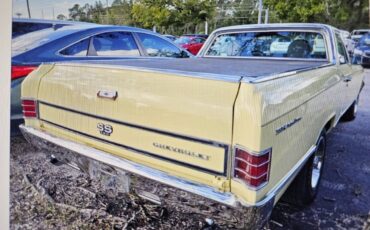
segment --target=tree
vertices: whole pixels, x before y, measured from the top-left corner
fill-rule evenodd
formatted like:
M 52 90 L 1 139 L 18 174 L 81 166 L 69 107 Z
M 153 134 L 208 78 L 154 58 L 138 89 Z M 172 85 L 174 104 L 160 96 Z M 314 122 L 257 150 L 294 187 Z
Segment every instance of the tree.
M 132 9 L 132 16 L 135 21 L 139 23 L 143 27 L 147 28 L 151 28 L 154 26 L 160 27 L 164 26 L 168 26 L 173 17 L 173 12 L 170 8 L 172 5 L 172 1 L 168 0 L 150 1 L 152 0 L 141 0 L 134 3 Z
M 132 1 L 122 0 L 114 0 L 111 7 L 109 7 L 109 22 L 110 24 L 127 25 L 131 25 L 134 23 L 131 15 L 132 9 L 133 4 Z
M 368 19 L 369 15 L 368 8 L 369 0 L 358 0 L 340 1 L 336 1 L 332 0 L 327 2 L 326 7 L 326 12 L 325 17 L 323 21 L 324 22 L 342 29 L 352 30 L 356 28 L 368 28 Z
M 77 21 L 84 21 L 85 18 L 86 20 L 86 13 L 85 13 L 83 8 L 82 7 L 81 8 L 79 4 L 75 4 L 72 8 L 69 9 L 69 16 L 72 20 Z
M 57 17 L 58 20 L 66 20 L 67 18 L 65 15 L 61 14 L 60 13 Z
M 309 22 L 324 23 L 332 25 L 342 29 L 351 30 L 355 28 L 367 27 L 369 13 L 367 12 L 369 1 L 367 0 L 350 0 L 346 1 L 330 0 L 283 0 L 285 1 L 277 0 L 265 0 L 265 6 L 272 10 L 278 19 L 284 22 Z
M 151 0 L 139 0 L 134 2 L 132 9 L 132 18 L 140 26 L 146 28 L 151 28 L 155 26 L 163 33 L 168 33 L 177 34 L 198 32 L 201 30 L 198 25 L 208 19 L 213 18 L 215 10 L 215 0 L 159 0 L 155 1 Z
M 277 17 L 285 22 L 313 22 L 322 16 L 321 15 L 325 13 L 326 5 L 325 6 L 326 1 L 324 0 L 282 0 L 284 1 L 278 0 L 265 0 L 265 5 L 269 7 L 271 10 L 275 11 Z

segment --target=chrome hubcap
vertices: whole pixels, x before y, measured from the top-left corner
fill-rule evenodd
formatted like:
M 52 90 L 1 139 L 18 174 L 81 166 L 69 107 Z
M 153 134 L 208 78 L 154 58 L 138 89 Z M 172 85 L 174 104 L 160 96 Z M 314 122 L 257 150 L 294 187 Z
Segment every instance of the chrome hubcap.
M 312 189 L 315 189 L 317 186 L 321 176 L 323 162 L 324 154 L 324 148 L 323 139 L 321 138 L 319 142 L 318 148 L 314 156 L 312 168 L 311 185 Z

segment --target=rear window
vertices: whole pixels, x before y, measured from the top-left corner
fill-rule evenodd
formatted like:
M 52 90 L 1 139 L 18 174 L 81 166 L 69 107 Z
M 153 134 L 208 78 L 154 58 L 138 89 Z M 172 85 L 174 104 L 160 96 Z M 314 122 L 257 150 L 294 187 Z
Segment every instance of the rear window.
M 12 25 L 12 37 L 15 37 L 28 33 L 44 29 L 49 28 L 53 26 L 51 23 L 38 23 L 20 22 L 13 22 Z
M 16 38 L 12 39 L 12 50 L 13 54 L 22 52 L 33 49 L 50 41 L 51 39 L 50 35 L 54 33 L 56 31 L 52 28 L 47 28 L 49 29 L 45 29 L 33 32 L 20 36 Z
M 242 33 L 222 34 L 216 37 L 206 52 L 206 56 L 237 57 L 268 57 L 291 58 L 316 59 L 325 59 L 327 58 L 325 42 L 322 34 L 314 32 L 294 31 L 288 32 L 248 32 Z

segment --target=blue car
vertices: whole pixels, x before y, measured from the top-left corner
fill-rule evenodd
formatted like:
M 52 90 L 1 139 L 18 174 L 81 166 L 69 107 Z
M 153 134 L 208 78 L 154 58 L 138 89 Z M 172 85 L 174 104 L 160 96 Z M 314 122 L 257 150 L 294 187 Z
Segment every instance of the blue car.
M 21 104 L 20 100 L 21 84 L 25 77 L 34 70 L 42 63 L 49 62 L 55 62 L 79 60 L 96 60 L 119 59 L 146 58 L 155 58 L 159 57 L 174 58 L 184 58 L 193 57 L 190 53 L 180 48 L 168 39 L 156 33 L 146 30 L 137 28 L 122 26 L 114 26 L 90 24 L 71 25 L 59 28 L 60 29 L 49 28 L 26 34 L 13 39 L 12 42 L 12 70 L 11 93 L 11 127 L 12 135 L 17 135 L 19 132 L 18 127 L 23 121 Z
M 356 45 L 353 52 L 353 62 L 356 64 L 360 64 L 364 67 L 370 67 L 370 33 L 367 33 L 361 37 L 359 41 Z

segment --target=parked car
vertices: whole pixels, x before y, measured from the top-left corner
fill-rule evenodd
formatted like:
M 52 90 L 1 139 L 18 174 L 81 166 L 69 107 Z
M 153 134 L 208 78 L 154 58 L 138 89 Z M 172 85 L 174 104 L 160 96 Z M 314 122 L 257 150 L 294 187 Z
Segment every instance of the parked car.
M 43 150 L 47 154 L 52 154 L 61 162 L 67 162 L 116 192 L 132 192 L 142 198 L 163 206 L 173 206 L 215 219 L 216 224 L 220 220 L 231 228 L 260 229 L 267 222 L 274 206 L 281 197 L 294 204 L 304 205 L 313 201 L 318 191 L 325 160 L 327 136 L 341 119 L 354 120 L 356 115 L 360 92 L 363 85 L 363 68 L 358 65 L 351 65 L 338 29 L 320 24 L 260 24 L 222 28 L 213 32 L 196 58 L 184 59 L 126 60 L 47 64 L 43 65 L 24 81 L 22 88 L 22 100 L 25 122 L 21 129 L 26 139 Z M 292 41 L 283 57 L 262 56 L 247 52 L 242 56 L 243 44 L 258 38 L 278 37 L 282 32 L 288 37 L 301 37 Z M 311 54 L 308 45 L 319 35 L 325 38 L 325 54 L 318 56 Z
M 187 50 L 191 53 L 195 55 L 197 54 L 203 45 L 206 40 L 206 39 L 202 37 L 190 36 L 180 36 L 179 38 L 175 40 L 175 43 L 180 46 Z
M 370 29 L 361 29 L 357 30 L 353 30 L 351 34 L 351 39 L 357 43 L 361 38 L 364 34 L 366 34 L 370 32 Z
M 12 38 L 18 37 L 18 36 L 44 29 L 51 28 L 55 29 L 56 30 L 64 26 L 82 24 L 84 24 L 84 22 L 69 21 L 55 20 L 36 19 L 18 18 L 13 18 L 12 21 Z
M 12 63 L 11 104 L 12 134 L 17 134 L 19 124 L 23 123 L 21 103 L 20 102 L 20 87 L 25 77 L 42 63 L 47 62 L 82 60 L 115 59 L 149 57 L 172 57 L 179 58 L 193 56 L 190 53 L 178 47 L 171 41 L 157 34 L 150 31 L 131 27 L 111 26 L 107 26 L 91 24 L 86 24 L 82 25 L 68 26 L 55 30 L 52 28 L 45 29 L 23 35 L 12 40 Z
M 354 49 L 353 55 L 353 59 L 354 63 L 359 64 L 360 64 L 364 67 L 370 67 L 370 33 L 366 33 L 368 34 L 363 35 L 359 41 Z

